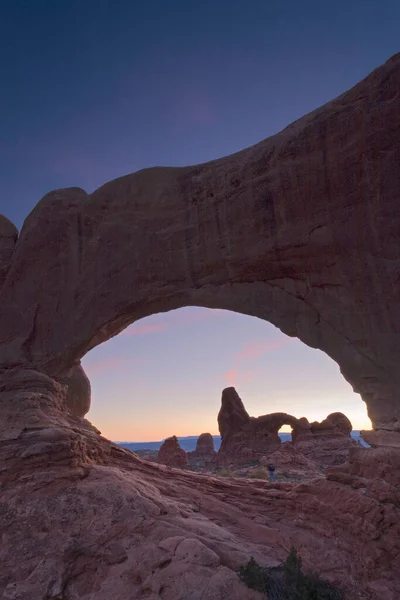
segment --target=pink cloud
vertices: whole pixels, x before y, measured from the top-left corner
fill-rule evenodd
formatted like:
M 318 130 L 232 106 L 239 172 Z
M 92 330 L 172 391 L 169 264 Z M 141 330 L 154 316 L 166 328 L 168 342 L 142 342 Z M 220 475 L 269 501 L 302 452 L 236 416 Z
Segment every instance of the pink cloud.
M 248 383 L 253 380 L 257 375 L 261 373 L 261 369 L 248 370 L 236 369 L 230 369 L 225 375 L 225 382 L 226 386 L 237 386 L 243 384 Z
M 104 358 L 97 360 L 85 360 L 83 365 L 89 376 L 120 371 L 127 369 L 132 370 L 133 368 L 137 368 L 148 362 L 147 360 L 138 358 L 109 357 L 111 358 Z
M 171 319 L 174 325 L 183 325 L 188 323 L 201 322 L 207 321 L 211 319 L 215 318 L 226 312 L 221 309 L 214 309 L 200 308 L 194 312 L 190 312 L 183 313 L 180 311 L 176 311 L 171 315 L 172 319 Z
M 159 323 L 152 323 L 134 324 L 122 332 L 122 335 L 134 336 L 137 335 L 145 335 L 151 333 L 159 332 L 164 331 L 168 328 L 167 324 L 161 322 Z
M 282 348 L 288 345 L 292 340 L 292 338 L 285 338 L 264 342 L 251 342 L 246 344 L 239 352 L 234 355 L 234 366 L 225 373 L 225 382 L 227 386 L 235 386 L 249 382 L 255 378 L 261 371 L 261 369 L 243 369 L 242 364 L 259 359 L 264 355 L 268 353 Z
M 127 366 L 130 361 L 127 359 L 112 357 L 98 360 L 84 362 L 84 368 L 90 375 L 107 373 L 118 370 Z
M 134 336 L 135 335 L 145 335 L 151 333 L 161 332 L 178 326 L 199 322 L 203 322 L 220 316 L 225 311 L 218 309 L 211 310 L 205 308 L 201 308 L 196 311 L 183 313 L 178 310 L 159 317 L 159 320 L 152 323 L 135 323 L 123 331 L 122 335 Z
M 244 346 L 240 352 L 235 355 L 235 360 L 255 360 L 259 358 L 265 354 L 270 352 L 281 348 L 289 344 L 291 340 L 290 338 L 285 339 L 275 340 L 270 342 L 262 343 L 249 343 Z

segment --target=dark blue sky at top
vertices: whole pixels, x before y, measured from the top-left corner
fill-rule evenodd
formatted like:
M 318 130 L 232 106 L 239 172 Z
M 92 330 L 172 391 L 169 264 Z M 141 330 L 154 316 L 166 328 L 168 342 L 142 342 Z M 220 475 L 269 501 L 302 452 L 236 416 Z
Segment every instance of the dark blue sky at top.
M 24 0 L 0 0 L 0 82 L 0 210 L 20 227 L 26 215 L 47 191 L 59 187 L 80 186 L 90 192 L 109 179 L 153 165 L 181 165 L 200 162 L 231 153 L 273 134 L 294 120 L 349 88 L 400 49 L 400 1 L 393 0 L 349 0 L 345 2 L 266 0 L 203 0 L 199 2 L 175 0 Z

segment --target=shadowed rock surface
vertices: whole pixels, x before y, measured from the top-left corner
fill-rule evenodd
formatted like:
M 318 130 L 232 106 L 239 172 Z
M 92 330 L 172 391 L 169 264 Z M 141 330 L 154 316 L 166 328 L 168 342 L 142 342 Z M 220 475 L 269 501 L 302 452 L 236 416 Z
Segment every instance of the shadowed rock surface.
M 13 252 L 18 236 L 18 230 L 7 218 L 0 214 L 0 289 L 5 280 L 10 267 Z
M 91 403 L 91 389 L 90 382 L 82 366 L 78 365 L 72 368 L 68 373 L 67 376 L 61 379 L 61 383 L 68 385 L 67 400 L 67 404 L 69 409 L 74 416 L 84 417 L 87 412 L 89 411 Z
M 400 55 L 395 56 L 348 92 L 257 145 L 228 157 L 199 166 L 150 169 L 112 181 L 90 195 L 76 187 L 47 194 L 28 216 L 16 242 L 16 229 L 3 219 L 0 223 L 0 442 L 0 485 L 1 495 L 0 596 L 7 600 L 37 600 L 63 598 L 70 600 L 184 600 L 255 600 L 261 597 L 238 582 L 235 570 L 252 556 L 261 564 L 269 567 L 283 561 L 292 544 L 299 550 L 304 566 L 345 587 L 348 600 L 397 600 L 400 596 L 400 473 L 399 466 L 400 390 L 399 230 L 400 216 Z M 299 485 L 218 479 L 146 462 L 108 441 L 82 415 L 88 400 L 80 385 L 74 401 L 71 397 L 70 373 L 88 351 L 145 315 L 191 305 L 229 309 L 263 318 L 311 346 L 323 350 L 339 364 L 342 374 L 364 398 L 375 429 L 372 448 L 350 448 L 348 463 L 331 469 L 327 477 Z
M 187 453 L 189 465 L 190 469 L 213 469 L 216 465 L 216 460 L 217 454 L 214 448 L 214 441 L 212 435 L 209 433 L 202 433 L 199 437 L 197 441 L 195 450 Z
M 222 391 L 221 406 L 218 416 L 218 422 L 221 439 L 221 444 L 217 457 L 218 464 L 239 466 L 248 464 L 259 460 L 266 455 L 270 455 L 281 448 L 282 443 L 278 433 L 283 425 L 288 425 L 292 427 L 292 444 L 296 450 L 315 463 L 312 470 L 319 466 L 325 467 L 340 464 L 346 461 L 351 447 L 358 445 L 351 437 L 352 425 L 348 418 L 342 413 L 333 413 L 320 423 L 314 422 L 310 424 L 305 417 L 299 419 L 286 413 L 272 413 L 255 418 L 249 416 L 235 388 L 229 387 Z
M 188 462 L 187 453 L 180 447 L 179 442 L 176 436 L 171 437 L 166 439 L 160 448 L 158 454 L 158 461 L 161 463 L 171 467 L 182 468 L 187 468 Z

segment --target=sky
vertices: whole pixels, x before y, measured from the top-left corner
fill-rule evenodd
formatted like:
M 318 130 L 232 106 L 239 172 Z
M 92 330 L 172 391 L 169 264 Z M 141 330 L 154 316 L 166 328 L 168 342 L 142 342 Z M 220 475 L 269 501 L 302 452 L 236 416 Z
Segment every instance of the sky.
M 185 165 L 207 161 L 239 150 L 272 135 L 296 119 L 347 90 L 400 49 L 400 2 L 396 0 L 341 0 L 331 3 L 320 0 L 203 0 L 199 2 L 175 0 L 0 0 L 0 210 L 20 228 L 26 216 L 45 193 L 56 188 L 78 186 L 90 192 L 110 179 L 154 165 Z M 363 401 L 342 378 L 336 364 L 325 355 L 283 335 L 270 324 L 249 316 L 194 307 L 148 317 L 88 354 L 82 361 L 92 382 L 92 408 L 88 417 L 105 435 L 115 440 L 152 441 L 171 435 L 195 435 L 205 431 L 217 432 L 217 416 L 222 388 L 234 384 L 252 416 L 280 410 L 315 420 L 339 409 L 348 414 L 356 429 L 370 426 Z

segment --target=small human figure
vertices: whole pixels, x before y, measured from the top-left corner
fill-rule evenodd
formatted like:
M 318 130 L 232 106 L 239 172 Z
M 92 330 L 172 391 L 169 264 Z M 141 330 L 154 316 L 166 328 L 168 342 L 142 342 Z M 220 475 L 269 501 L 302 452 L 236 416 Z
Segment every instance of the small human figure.
M 276 480 L 275 466 L 273 463 L 269 463 L 268 465 L 269 481 L 271 482 L 275 482 Z

